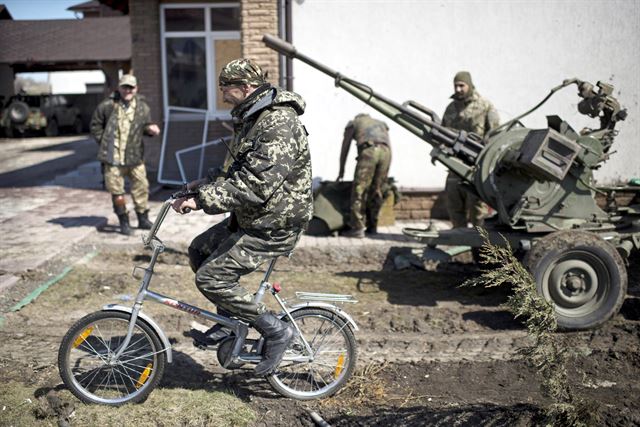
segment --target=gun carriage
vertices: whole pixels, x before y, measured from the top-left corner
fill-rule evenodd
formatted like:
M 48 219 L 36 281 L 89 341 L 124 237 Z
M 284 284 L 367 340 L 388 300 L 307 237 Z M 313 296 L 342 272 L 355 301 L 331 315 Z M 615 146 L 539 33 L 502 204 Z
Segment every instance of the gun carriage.
M 483 137 L 443 126 L 437 114 L 414 100 L 400 104 L 377 93 L 366 85 L 341 74 L 297 51 L 292 44 L 266 34 L 263 39 L 266 45 L 284 55 L 301 61 L 334 79 L 336 85 L 400 125 L 432 146 L 430 155 L 433 162 L 439 162 L 464 180 L 467 189 L 492 207 L 497 213 L 485 223 L 490 239 L 494 244 L 503 244 L 502 235 L 535 278 L 539 293 L 554 304 L 558 325 L 564 329 L 587 329 L 599 326 L 618 312 L 626 296 L 627 284 L 626 264 L 631 253 L 640 249 L 640 187 L 629 186 L 604 188 L 595 186 L 593 171 L 609 158 L 614 140 L 617 134 L 616 125 L 628 115 L 613 95 L 614 87 L 601 81 L 594 85 L 575 78 L 566 80 L 556 87 L 535 107 L 500 126 Z M 558 116 L 547 116 L 548 127 L 544 129 L 530 129 L 523 126 L 520 120 L 540 107 L 556 92 L 571 85 L 577 85 L 580 101 L 577 107 L 580 113 L 599 120 L 599 128 L 577 132 Z M 404 233 L 434 248 L 438 245 L 463 245 L 478 249 L 483 243 L 482 235 L 476 229 L 457 229 L 440 231 L 405 229 Z M 636 193 L 631 205 L 618 205 L 615 193 L 622 190 Z M 606 206 L 600 207 L 596 201 L 597 193 L 605 198 Z

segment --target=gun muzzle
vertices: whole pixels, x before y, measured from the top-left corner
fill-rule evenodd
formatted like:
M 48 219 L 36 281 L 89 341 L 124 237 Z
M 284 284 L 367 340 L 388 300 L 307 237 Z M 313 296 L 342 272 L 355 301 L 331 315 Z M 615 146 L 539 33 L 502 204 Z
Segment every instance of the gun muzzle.
M 290 57 L 294 57 L 296 53 L 295 47 L 291 44 L 277 37 L 265 33 L 262 40 L 268 47 L 280 53 Z

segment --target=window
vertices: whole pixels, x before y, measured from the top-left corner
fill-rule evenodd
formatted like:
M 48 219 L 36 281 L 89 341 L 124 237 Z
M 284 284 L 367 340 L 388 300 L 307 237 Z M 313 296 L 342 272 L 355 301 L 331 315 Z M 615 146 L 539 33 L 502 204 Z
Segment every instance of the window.
M 239 7 L 231 8 L 224 8 L 211 8 L 211 27 L 213 31 L 240 31 L 240 11 Z
M 189 8 L 191 9 L 166 9 L 164 14 L 165 20 L 165 31 L 169 32 L 192 31 L 205 31 L 204 9 Z
M 186 4 L 180 3 L 161 5 L 161 21 L 164 100 L 165 111 L 172 108 L 206 110 L 210 119 L 229 119 L 230 105 L 222 103 L 218 89 L 217 80 L 220 69 L 230 60 L 240 57 L 240 7 L 239 2 L 203 3 Z
M 177 106 L 207 110 L 206 61 L 206 55 L 205 38 L 199 37 L 178 37 L 166 39 L 166 65 L 168 85 L 168 106 Z

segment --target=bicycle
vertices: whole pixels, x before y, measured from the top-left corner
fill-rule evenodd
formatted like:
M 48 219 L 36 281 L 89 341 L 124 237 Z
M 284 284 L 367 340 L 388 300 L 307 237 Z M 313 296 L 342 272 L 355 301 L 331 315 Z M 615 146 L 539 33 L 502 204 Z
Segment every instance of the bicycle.
M 237 369 L 247 364 L 258 364 L 261 360 L 265 339 L 247 339 L 250 325 L 240 320 L 214 313 L 149 290 L 155 264 L 166 247 L 156 235 L 174 200 L 194 194 L 184 190 L 172 195 L 163 205 L 149 233 L 142 238 L 145 247 L 153 249 L 149 266 L 134 266 L 133 277 L 139 269 L 144 272 L 138 293 L 132 307 L 111 304 L 78 320 L 64 336 L 58 354 L 59 371 L 64 383 L 73 394 L 84 402 L 118 406 L 126 403 L 144 401 L 160 382 L 168 363 L 172 362 L 172 349 L 168 338 L 159 325 L 149 316 L 142 311 L 144 300 L 150 300 L 220 324 L 232 332 L 218 344 L 216 355 L 219 362 L 225 369 Z M 283 320 L 292 323 L 298 334 L 286 351 L 282 361 L 275 372 L 266 378 L 273 389 L 284 396 L 302 400 L 308 400 L 328 397 L 344 386 L 354 372 L 357 355 L 357 345 L 354 333 L 359 329 L 351 316 L 333 303 L 353 303 L 357 301 L 350 295 L 303 292 L 295 292 L 299 303 L 291 306 L 277 294 L 282 290 L 278 283 L 270 284 L 269 279 L 276 262 L 275 257 L 270 263 L 254 297 L 255 302 L 261 301 L 267 292 L 271 293 L 282 310 L 278 316 Z

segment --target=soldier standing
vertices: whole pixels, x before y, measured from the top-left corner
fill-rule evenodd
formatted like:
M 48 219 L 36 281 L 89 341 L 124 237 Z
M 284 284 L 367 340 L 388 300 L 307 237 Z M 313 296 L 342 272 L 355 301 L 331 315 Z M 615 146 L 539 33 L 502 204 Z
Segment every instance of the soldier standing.
M 150 108 L 141 96 L 137 94 L 137 78 L 127 73 L 120 78 L 118 90 L 105 100 L 99 104 L 91 119 L 90 132 L 99 145 L 98 158 L 101 162 L 107 191 L 111 194 L 114 211 L 118 217 L 121 234 L 131 235 L 128 212 L 126 208 L 125 191 L 125 176 L 131 180 L 131 193 L 138 220 L 138 229 L 150 229 L 152 225 L 148 217 L 148 208 L 149 188 L 143 156 L 144 149 L 142 139 L 143 133 L 149 136 L 159 135 L 160 129 L 156 124 L 150 123 Z
M 442 125 L 458 130 L 475 133 L 482 137 L 492 129 L 496 128 L 499 123 L 499 116 L 492 103 L 484 98 L 475 90 L 470 73 L 466 71 L 459 71 L 454 78 L 454 94 L 450 97 L 454 100 L 447 106 L 442 121 Z M 477 197 L 464 189 L 460 178 L 451 171 L 447 177 L 445 190 L 446 192 L 448 212 L 454 228 L 467 227 L 468 221 L 474 226 L 481 225 L 488 213 L 488 206 Z
M 213 176 L 189 183 L 188 188 L 197 190 L 196 197 L 176 200 L 172 207 L 183 214 L 186 209 L 202 209 L 209 214 L 231 212 L 231 216 L 195 238 L 189 248 L 190 261 L 199 290 L 220 309 L 253 325 L 266 338 L 266 348 L 263 361 L 254 368 L 257 375 L 267 375 L 276 368 L 295 333 L 290 324 L 281 321 L 262 304 L 253 302 L 253 295 L 237 283 L 240 277 L 253 271 L 269 259 L 292 252 L 312 215 L 311 164 L 307 133 L 298 116 L 304 113 L 305 103 L 299 95 L 272 86 L 266 82 L 262 69 L 254 62 L 245 58 L 229 62 L 222 70 L 219 77 L 219 85 L 225 102 L 235 105 L 231 112 L 234 123 L 234 160 L 223 180 Z M 215 343 L 220 337 L 218 324 L 199 337 L 191 332 L 197 340 L 207 345 Z
M 345 128 L 340 158 L 340 168 L 337 180 L 342 180 L 344 173 L 344 168 L 352 140 L 355 140 L 358 152 L 357 161 L 351 192 L 350 213 L 350 229 L 342 233 L 343 236 L 361 238 L 365 237 L 365 224 L 367 232 L 373 234 L 377 233 L 378 216 L 384 200 L 382 188 L 387 179 L 391 160 L 391 153 L 388 126 L 384 122 L 374 119 L 367 114 L 358 114 Z

